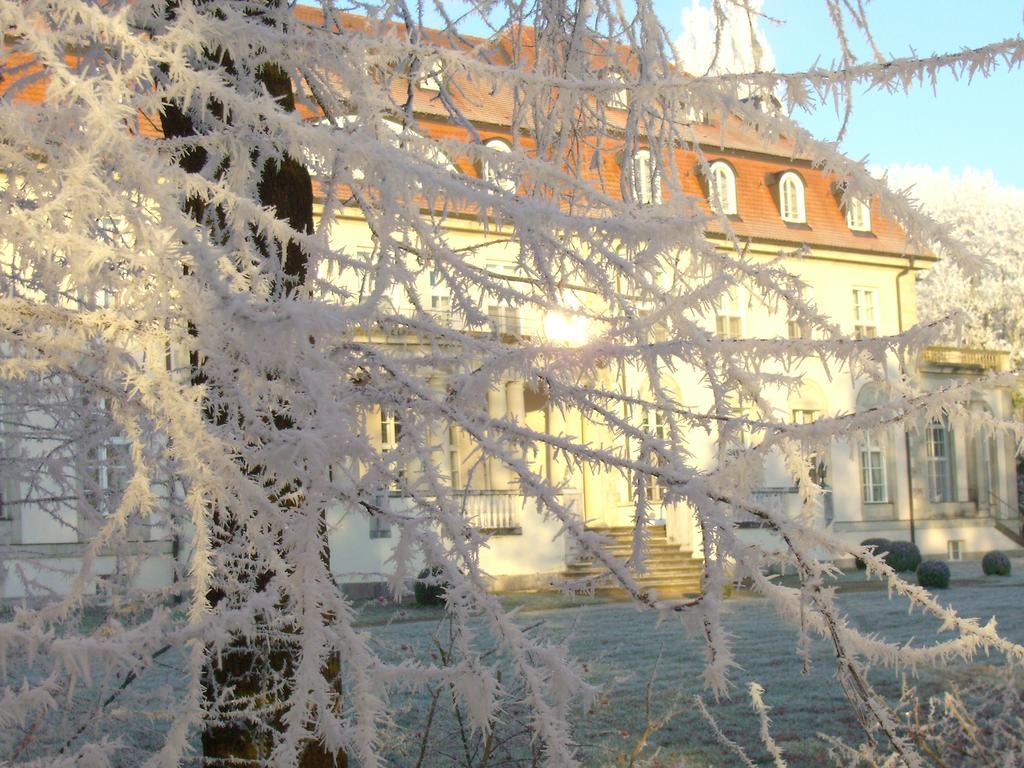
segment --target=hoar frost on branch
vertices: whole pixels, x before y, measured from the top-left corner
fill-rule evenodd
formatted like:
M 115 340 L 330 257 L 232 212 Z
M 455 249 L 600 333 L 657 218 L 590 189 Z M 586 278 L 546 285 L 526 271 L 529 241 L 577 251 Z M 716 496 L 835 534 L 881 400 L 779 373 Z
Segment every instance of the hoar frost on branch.
M 918 289 L 922 321 L 946 320 L 951 308 L 959 310 L 943 335 L 946 342 L 982 348 L 1004 349 L 1010 352 L 1012 364 L 1019 369 L 1024 359 L 1024 244 L 1024 189 L 999 184 L 991 175 L 968 169 L 958 176 L 949 171 L 909 165 L 886 168 L 886 179 L 893 188 L 906 190 L 908 196 L 918 201 L 924 211 L 949 228 L 952 235 L 962 242 L 968 243 L 987 260 L 980 271 L 965 271 L 955 259 L 943 260 L 927 272 Z
M 500 607 L 477 560 L 487 536 L 469 522 L 438 457 L 437 435 L 455 426 L 479 447 L 479 459 L 507 466 L 523 495 L 577 547 L 603 565 L 640 604 L 680 618 L 707 640 L 706 683 L 714 694 L 727 694 L 733 659 L 720 596 L 729 580 L 745 577 L 801 629 L 801 646 L 817 635 L 834 645 L 840 680 L 857 709 L 880 727 L 909 766 L 921 764 L 892 712 L 866 679 L 865 665 L 928 664 L 993 648 L 1021 661 L 1024 649 L 954 612 L 865 552 L 870 571 L 957 636 L 941 645 L 904 647 L 864 635 L 848 623 L 826 581 L 846 545 L 801 517 L 791 518 L 756 502 L 751 470 L 771 454 L 783 455 L 811 511 L 819 494 L 805 458 L 838 436 L 943 413 L 967 419 L 970 391 L 1007 381 L 997 378 L 922 395 L 886 369 L 936 337 L 937 327 L 922 325 L 897 336 L 853 341 L 803 295 L 783 259 L 754 261 L 727 217 L 704 212 L 685 191 L 673 162 L 656 167 L 663 204 L 639 206 L 624 175 L 620 190 L 602 189 L 590 172 L 595 156 L 645 147 L 658 159 L 686 146 L 707 166 L 687 118 L 694 110 L 739 123 L 767 142 L 784 133 L 823 170 L 846 181 L 847 195 L 876 197 L 916 243 L 950 239 L 857 166 L 773 112 L 736 98 L 737 88 L 778 93 L 786 105 L 844 95 L 857 83 L 899 89 L 944 69 L 970 74 L 1021 61 L 1021 39 L 943 56 L 874 61 L 788 74 L 685 75 L 647 2 L 626 18 L 617 4 L 490 4 L 472 9 L 494 38 L 464 38 L 456 24 L 429 34 L 406 4 L 321 8 L 325 24 L 276 2 L 109 2 L 2 0 L 5 90 L 0 113 L 4 245 L 0 307 L 5 467 L 41 516 L 76 529 L 84 551 L 70 591 L 40 606 L 26 605 L 0 627 L 0 651 L 47 660 L 41 672 L 6 677 L 0 722 L 56 722 L 62 703 L 100 667 L 111 679 L 127 679 L 170 646 L 182 653 L 186 692 L 146 757 L 152 765 L 176 765 L 198 748 L 194 735 L 234 722 L 251 736 L 238 758 L 279 765 L 299 765 L 314 744 L 368 766 L 382 764 L 381 731 L 394 725 L 389 702 L 407 688 L 449 686 L 484 732 L 512 704 L 523 707 L 548 765 L 576 763 L 570 725 L 575 704 L 593 691 L 564 646 L 537 639 Z M 335 505 L 388 523 L 397 534 L 389 581 L 398 592 L 424 562 L 446 583 L 456 663 L 387 660 L 354 622 L 354 607 L 337 589 L 324 556 L 324 513 Z M 576 515 L 553 482 L 525 460 L 535 450 L 569 465 L 636 477 L 634 567 L 646 557 L 644 477 L 662 485 L 666 500 L 692 507 L 704 548 L 704 595 L 686 602 L 658 600 Z M 186 547 L 188 566 L 164 588 L 112 588 L 120 620 L 90 628 L 82 613 L 98 556 L 121 552 L 129 574 L 146 560 L 132 543 L 159 533 Z M 841 375 L 875 378 L 890 396 L 882 406 L 796 426 L 774 413 L 764 393 L 798 388 L 807 359 Z M 487 391 L 509 374 L 529 383 L 557 410 L 578 412 L 643 450 L 632 454 L 487 414 Z M 720 338 L 698 323 L 722 293 L 735 284 L 815 328 L 816 338 Z M 493 330 L 487 306 L 584 317 L 590 336 L 575 347 L 544 338 L 507 339 Z M 510 96 L 513 147 L 501 154 L 481 144 L 456 88 L 461 79 Z M 297 164 L 309 167 L 318 197 L 313 229 L 288 222 L 267 198 L 267 176 Z M 420 130 L 411 87 L 436 61 L 446 74 L 437 98 L 462 136 Z M 595 52 L 629 50 L 627 118 L 615 126 L 602 106 L 621 84 L 602 77 Z M 70 735 L 48 764 L 105 764 L 122 745 Z M 711 408 L 691 409 L 674 398 L 666 372 L 692 369 L 708 390 Z M 719 468 L 709 471 L 693 462 L 684 437 L 693 430 L 719 431 Z M 338 216 L 364 220 L 373 248 L 351 253 L 331 239 Z M 366 430 L 367 413 L 399 413 L 403 440 L 385 452 Z M 453 325 L 425 306 L 418 278 L 427 269 L 450 291 Z M 259 663 L 262 690 L 234 685 L 225 659 L 242 652 Z M 734 527 L 740 513 L 758 518 L 777 543 L 769 550 L 741 542 Z M 101 450 L 108 469 L 113 449 L 126 476 L 121 496 L 111 498 L 94 470 Z M 452 158 L 498 165 L 519 187 L 452 171 Z M 516 276 L 490 271 L 475 254 L 486 246 L 514 254 Z M 779 587 L 763 571 L 779 561 L 798 569 L 800 588 Z M 652 434 L 627 415 L 648 408 L 666 414 L 664 433 Z M 479 223 L 477 242 L 469 243 L 446 224 L 456 214 Z M 377 504 L 380 488 L 395 488 L 412 503 L 401 511 Z M 650 382 L 644 392 L 621 391 L 618 373 L 628 368 Z M 384 346 L 372 339 L 381 330 L 419 342 Z M 742 431 L 761 438 L 745 451 L 727 448 Z M 722 251 L 705 234 L 718 225 L 734 247 Z M 169 112 L 177 109 L 188 130 L 169 132 Z M 45 84 L 43 101 L 26 97 Z

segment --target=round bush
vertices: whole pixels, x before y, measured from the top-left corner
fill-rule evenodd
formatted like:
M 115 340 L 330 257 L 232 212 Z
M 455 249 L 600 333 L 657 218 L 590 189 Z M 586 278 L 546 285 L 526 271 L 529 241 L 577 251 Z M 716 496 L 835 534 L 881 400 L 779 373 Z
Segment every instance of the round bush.
M 922 562 L 922 558 L 918 548 L 914 543 L 903 541 L 891 541 L 884 556 L 887 564 L 898 572 L 906 572 L 915 571 Z
M 867 538 L 861 542 L 861 547 L 874 547 L 874 553 L 877 555 L 882 555 L 887 551 L 890 541 L 884 538 Z M 859 556 L 855 561 L 856 568 L 862 570 L 866 569 L 866 564 Z
M 950 570 L 946 563 L 939 561 L 923 561 L 917 569 L 917 576 L 918 584 L 923 587 L 944 589 L 949 587 L 950 579 Z
M 414 585 L 414 593 L 417 604 L 421 606 L 434 606 L 443 604 L 448 584 L 439 579 L 443 572 L 441 568 L 434 567 L 424 569 L 420 572 Z
M 1011 571 L 1011 565 L 1009 557 L 1002 551 L 995 550 L 985 554 L 982 560 L 982 568 L 985 575 L 1009 576 Z

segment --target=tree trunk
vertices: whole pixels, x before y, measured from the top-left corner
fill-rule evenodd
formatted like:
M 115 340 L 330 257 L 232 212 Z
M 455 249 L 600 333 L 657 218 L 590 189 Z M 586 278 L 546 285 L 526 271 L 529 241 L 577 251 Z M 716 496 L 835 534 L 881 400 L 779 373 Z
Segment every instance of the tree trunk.
M 202 736 L 203 755 L 209 762 L 229 764 L 247 761 L 263 764 L 269 759 L 276 735 L 283 730 L 282 704 L 290 693 L 297 639 L 290 630 L 273 634 L 265 623 L 255 628 L 254 640 L 237 639 L 223 652 L 208 654 L 204 685 L 208 710 L 221 715 L 206 722 Z M 311 178 L 304 164 L 285 154 L 282 159 L 270 158 L 263 162 L 258 191 L 258 201 L 297 232 L 313 232 L 313 194 Z M 287 300 L 305 283 L 308 258 L 299 243 L 292 241 L 282 245 L 255 234 L 254 239 L 264 258 L 280 260 L 285 284 L 275 286 L 274 299 Z M 285 111 L 295 111 L 293 84 L 286 71 L 271 62 L 258 69 L 257 78 Z M 197 136 L 191 115 L 179 103 L 164 103 L 160 117 L 165 139 Z M 303 745 L 298 763 L 301 768 L 344 768 L 348 762 L 345 753 L 331 754 L 321 743 L 311 740 Z M 227 222 L 222 210 L 209 212 L 204 200 L 194 197 L 185 202 L 185 210 L 215 238 L 215 230 Z M 244 536 L 242 529 L 233 523 L 231 510 L 216 510 L 214 520 L 226 534 L 212 545 L 224 547 L 235 543 L 233 536 Z M 202 148 L 193 148 L 182 155 L 179 166 L 191 173 L 201 173 L 209 158 Z M 219 382 L 208 380 L 201 355 L 194 351 L 190 360 L 193 383 L 202 383 L 215 393 Z M 213 588 L 207 596 L 212 608 L 243 600 L 245 596 Z M 323 669 L 325 677 L 336 682 L 340 696 L 340 659 L 334 657 Z M 222 426 L 227 421 L 223 410 L 207 404 L 205 418 Z M 248 588 L 262 592 L 269 579 L 269 573 L 253 573 Z M 276 429 L 290 429 L 293 421 L 287 413 L 274 414 Z M 209 55 L 229 72 L 234 67 L 229 57 L 219 52 Z M 323 538 L 322 555 L 327 563 L 326 524 L 322 517 L 320 528 Z M 216 117 L 223 120 L 223 109 L 218 103 L 207 105 Z M 167 0 L 167 15 L 174 15 L 178 4 L 172 0 Z M 190 322 L 190 331 L 197 335 L 197 328 Z

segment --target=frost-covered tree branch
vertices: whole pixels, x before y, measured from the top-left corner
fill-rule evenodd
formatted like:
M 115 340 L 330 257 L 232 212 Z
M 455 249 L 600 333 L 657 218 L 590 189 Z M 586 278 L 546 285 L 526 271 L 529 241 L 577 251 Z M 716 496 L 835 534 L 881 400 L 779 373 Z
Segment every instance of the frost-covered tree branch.
M 465 507 L 475 472 L 515 492 L 569 547 L 587 556 L 642 606 L 675 617 L 706 640 L 704 680 L 714 695 L 727 695 L 736 663 L 722 606 L 725 584 L 744 577 L 802 631 L 830 642 L 849 698 L 910 766 L 921 764 L 890 709 L 865 679 L 865 664 L 936 664 L 993 649 L 1019 660 L 1024 649 L 958 614 L 811 520 L 822 490 L 807 460 L 836 440 L 947 417 L 990 434 L 1015 434 L 1013 426 L 968 408 L 972 394 L 1013 381 L 1003 374 L 923 393 L 905 372 L 910 360 L 943 331 L 932 319 L 898 334 L 853 339 L 828 309 L 812 302 L 796 269 L 809 251 L 796 244 L 757 250 L 731 214 L 696 193 L 711 172 L 715 128 L 782 151 L 837 185 L 839 203 L 870 198 L 923 258 L 919 244 L 938 242 L 970 270 L 977 264 L 950 233 L 825 143 L 738 92 L 778 92 L 791 107 L 817 95 L 844 98 L 855 85 L 903 89 L 944 69 L 968 76 L 1019 65 L 1024 47 L 1019 38 L 949 55 L 855 62 L 800 73 L 687 74 L 647 1 L 626 14 L 617 3 L 487 4 L 435 31 L 406 3 L 308 8 L 274 2 L 0 0 L 4 39 L 0 110 L 0 418 L 5 504 L 19 505 L 67 536 L 75 567 L 41 549 L 7 575 L 28 598 L 0 626 L 0 657 L 16 658 L 0 689 L 0 723 L 58 722 L 61 707 L 98 680 L 128 680 L 172 654 L 180 665 L 180 690 L 156 716 L 158 735 L 129 758 L 141 764 L 177 766 L 201 748 L 197 735 L 233 721 L 259 732 L 239 761 L 298 766 L 314 744 L 325 758 L 382 766 L 396 699 L 408 691 L 450 691 L 466 732 L 485 734 L 514 705 L 549 765 L 577 764 L 571 721 L 594 691 L 565 646 L 528 630 L 496 599 L 481 559 L 494 538 Z M 452 631 L 443 659 L 390 657 L 357 625 L 357 609 L 335 582 L 360 566 L 323 557 L 328 515 L 390 531 L 394 545 L 383 576 L 397 597 L 424 567 L 443 585 Z M 938 646 L 896 646 L 852 628 L 828 582 L 834 559 L 856 554 L 897 594 L 958 634 Z M 699 599 L 669 600 L 640 584 L 655 488 L 662 503 L 683 510 L 700 534 L 704 593 Z M 813 370 L 875 384 L 887 397 L 877 405 L 796 425 L 779 405 Z M 570 500 L 572 474 L 623 479 L 635 534 L 627 561 L 590 527 Z M 709 321 L 730 291 L 809 330 L 792 340 L 768 331 L 732 338 Z M 800 514 L 769 509 L 755 497 L 758 470 L 773 460 L 800 483 Z M 59 763 L 112 765 L 125 745 L 80 730 Z M 508 382 L 520 382 L 553 419 L 545 426 L 488 404 Z M 99 627 L 88 620 L 97 582 L 110 594 L 111 610 Z M 797 567 L 800 587 L 781 588 L 765 572 L 781 563 Z M 739 522 L 753 517 L 773 543 L 755 546 L 738 535 Z M 241 648 L 249 673 L 217 674 Z M 446 456 L 454 439 L 471 448 L 459 468 Z M 694 434 L 707 436 L 713 456 L 696 456 Z M 768 745 L 767 709 L 752 687 Z M 493 32 L 481 38 L 464 31 L 468 20 Z M 308 172 L 311 200 L 295 191 Z

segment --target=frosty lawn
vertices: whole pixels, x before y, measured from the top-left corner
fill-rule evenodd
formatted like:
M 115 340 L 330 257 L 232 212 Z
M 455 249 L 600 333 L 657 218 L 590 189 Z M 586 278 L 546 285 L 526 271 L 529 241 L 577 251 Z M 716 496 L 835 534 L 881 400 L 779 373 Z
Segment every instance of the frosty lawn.
M 725 754 L 692 704 L 693 694 L 702 694 L 702 645 L 669 619 L 657 626 L 657 617 L 625 603 L 523 614 L 523 623 L 543 622 L 539 630 L 556 639 L 571 634 L 570 647 L 575 657 L 587 665 L 592 681 L 605 689 L 593 714 L 579 719 L 576 735 L 585 764 L 623 764 L 645 726 L 645 691 L 660 653 L 652 716 L 658 717 L 681 688 L 681 713 L 650 738 L 645 757 L 660 749 L 655 765 L 677 766 L 682 757 L 687 767 L 733 766 L 739 761 Z M 736 670 L 733 700 L 706 703 L 726 734 L 744 746 L 753 759 L 771 763 L 752 728 L 748 670 L 758 671 L 757 681 L 766 689 L 765 700 L 772 710 L 773 733 L 792 766 L 824 766 L 826 753 L 817 731 L 859 741 L 858 724 L 835 679 L 830 645 L 816 642 L 809 677 L 801 676 L 801 661 L 795 654 L 797 631 L 777 618 L 767 600 L 739 596 L 726 604 L 728 622 L 735 636 L 736 655 L 746 669 Z M 941 595 L 965 616 L 1000 618 L 999 629 L 1009 640 L 1024 641 L 1024 615 L 1019 606 L 1024 587 L 1024 561 L 1014 561 L 1014 576 L 1003 578 L 981 576 L 980 562 L 952 563 L 953 585 Z M 862 572 L 851 572 L 840 578 L 844 591 L 839 602 L 858 627 L 895 641 L 930 642 L 935 636 L 935 622 L 907 612 L 905 602 L 888 601 L 878 582 L 866 583 Z M 395 624 L 373 630 L 383 644 L 395 649 L 403 644 L 419 649 L 425 647 L 430 631 L 421 624 Z M 901 688 L 901 675 L 880 668 L 871 675 L 880 692 L 896 700 Z M 942 680 L 933 670 L 921 670 L 916 685 L 931 692 Z M 967 666 L 950 667 L 950 679 L 965 678 Z M 978 659 L 976 670 L 1000 663 L 998 658 Z M 424 763 L 438 766 L 450 764 L 446 758 Z M 397 757 L 397 763 L 405 765 L 406 755 Z
M 657 717 L 675 700 L 682 711 L 649 739 L 644 758 L 657 754 L 653 765 L 705 768 L 738 764 L 733 756 L 726 756 L 693 704 L 693 694 L 701 694 L 702 645 L 669 619 L 657 626 L 657 616 L 627 604 L 602 601 L 566 607 L 571 602 L 556 595 L 510 595 L 506 602 L 522 606 L 521 623 L 555 641 L 568 637 L 571 652 L 586 668 L 592 681 L 602 687 L 592 714 L 578 717 L 576 735 L 584 765 L 625 765 L 645 725 L 645 693 L 655 661 L 661 656 L 653 686 L 652 717 Z M 770 764 L 753 728 L 746 670 L 758 670 L 772 718 L 773 732 L 792 766 L 825 766 L 825 746 L 815 735 L 819 731 L 858 740 L 857 722 L 836 684 L 830 646 L 817 641 L 808 678 L 801 675 L 801 664 L 795 653 L 796 631 L 779 620 L 766 600 L 740 596 L 726 602 L 727 619 L 735 636 L 737 656 L 746 669 L 736 670 L 732 701 L 706 702 L 723 730 L 761 763 Z M 75 707 L 65 707 L 48 722 L 0 729 L 0 761 L 18 762 L 57 748 L 82 725 L 84 737 L 121 738 L 128 746 L 120 765 L 135 765 L 160 742 L 167 726 L 166 711 L 182 694 L 181 657 L 172 651 L 140 675 L 110 706 L 100 706 L 121 678 L 106 679 L 102 665 L 94 665 L 75 692 Z M 1024 613 L 1019 608 L 1024 588 L 1024 561 L 1015 560 L 1012 577 L 982 577 L 980 562 L 952 563 L 953 587 L 941 595 L 966 616 L 1000 618 L 999 629 L 1009 640 L 1024 641 Z M 935 623 L 907 613 L 905 603 L 887 601 L 885 591 L 864 581 L 862 572 L 843 575 L 840 603 L 861 629 L 876 632 L 890 640 L 928 642 L 934 638 Z M 385 658 L 427 655 L 433 650 L 432 635 L 445 633 L 440 610 L 404 605 L 397 608 L 368 603 L 360 614 Z M 449 724 L 438 718 L 433 731 L 449 737 L 430 741 L 423 766 L 454 766 L 462 748 Z M 421 744 L 409 739 L 387 745 L 393 765 L 414 766 Z M 403 724 L 423 723 L 427 698 L 421 693 L 394 711 Z M 900 675 L 879 668 L 871 676 L 881 692 L 895 699 L 901 687 Z M 917 683 L 931 692 L 941 682 L 934 670 L 922 670 Z M 968 667 L 951 666 L 951 679 L 965 679 Z M 997 658 L 979 659 L 977 669 L 987 670 L 1000 662 Z M 11 655 L 7 672 L 14 673 L 25 658 Z

